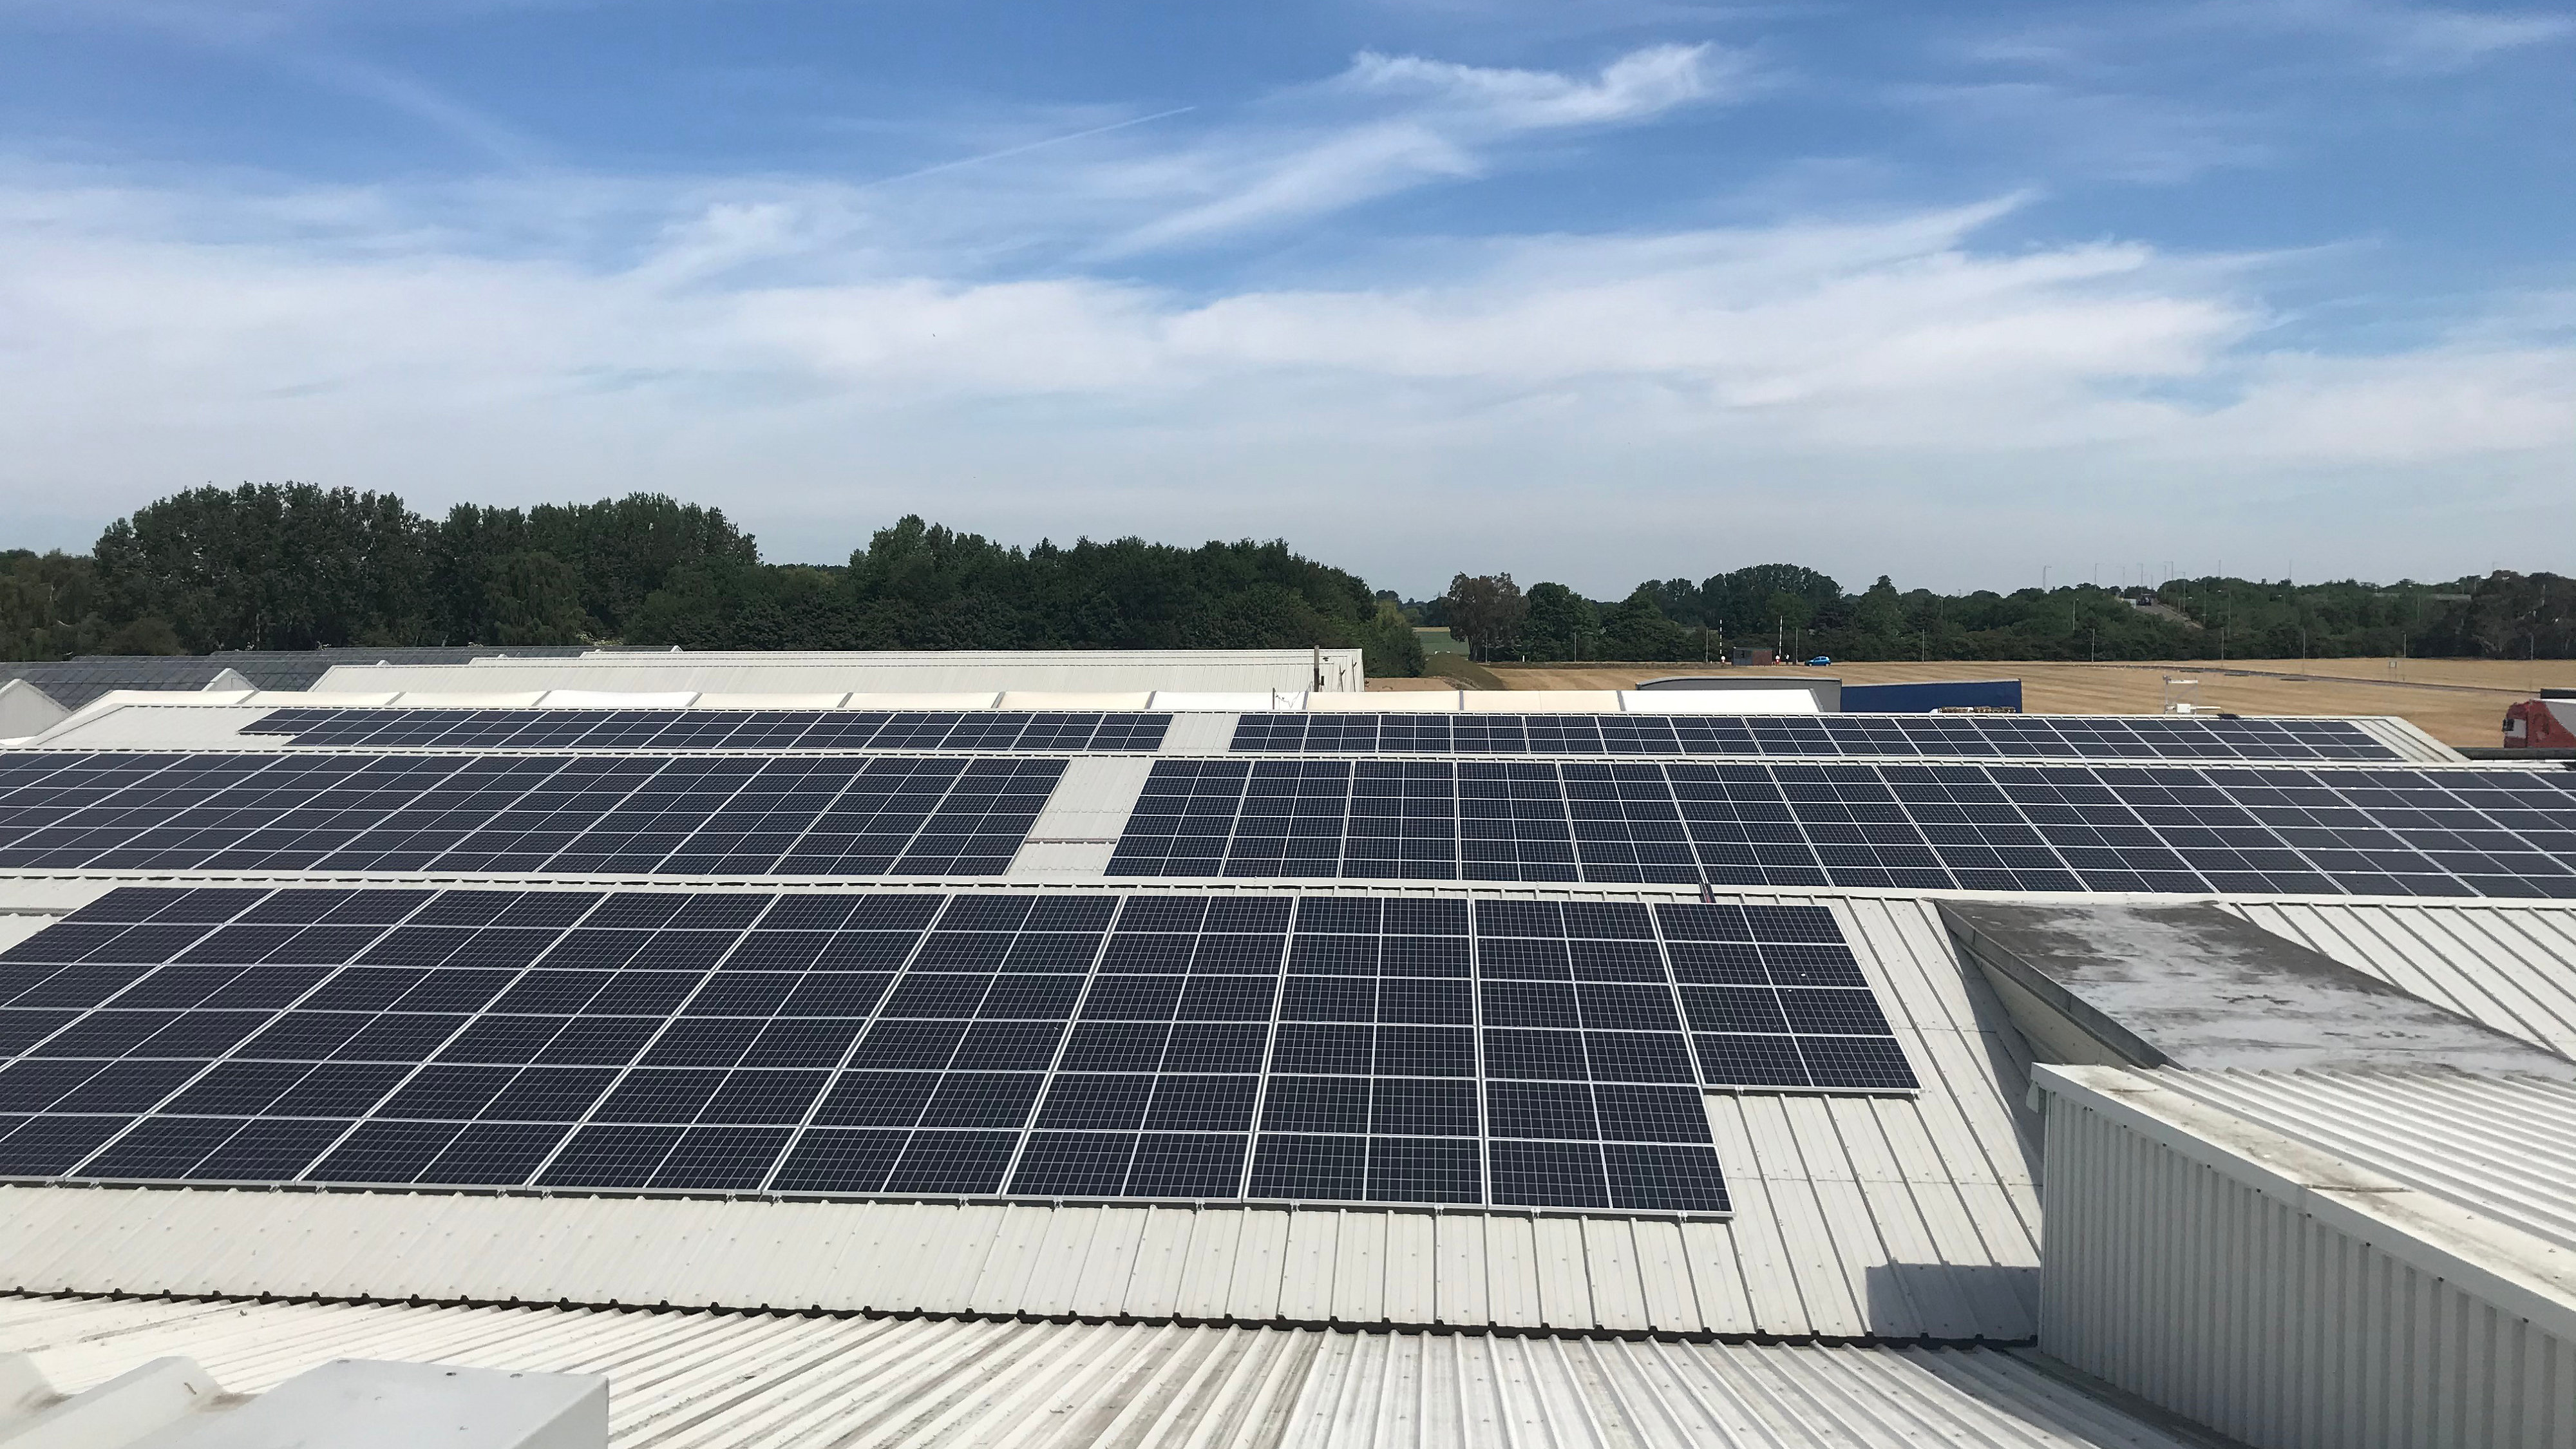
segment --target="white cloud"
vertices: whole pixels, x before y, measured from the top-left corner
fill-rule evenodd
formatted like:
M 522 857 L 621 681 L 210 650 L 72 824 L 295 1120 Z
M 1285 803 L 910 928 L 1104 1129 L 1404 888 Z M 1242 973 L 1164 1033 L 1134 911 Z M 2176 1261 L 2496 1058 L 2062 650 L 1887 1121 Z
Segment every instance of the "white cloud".
M 1553 72 L 1475 67 L 1409 56 L 1362 53 L 1338 78 L 1279 97 L 1269 119 L 1213 135 L 1193 149 L 1094 176 L 1110 189 L 1166 201 L 1169 209 L 1131 230 L 1108 250 L 1125 253 L 1169 247 L 1338 210 L 1423 183 L 1485 175 L 1507 143 L 1555 132 L 1642 122 L 1684 106 L 1734 95 L 1749 72 L 1744 57 L 1706 45 L 1663 45 L 1632 51 L 1587 78 Z
M 1741 59 L 1715 57 L 1709 45 L 1660 45 L 1635 51 L 1614 60 L 1589 81 L 1555 72 L 1476 67 L 1418 57 L 1362 53 L 1333 87 L 1357 94 L 1402 97 L 1446 109 L 1487 126 L 1510 130 L 1603 124 L 1640 118 L 1707 97 L 1723 77 L 1718 72 L 1740 70 Z
M 511 216 L 485 191 L 481 232 L 460 229 L 473 209 L 390 191 L 272 192 L 259 199 L 23 177 L 0 196 L 0 501 L 19 519 L 63 518 L 64 542 L 154 495 L 201 481 L 291 477 L 399 490 L 422 506 L 664 489 L 722 504 L 760 528 L 773 557 L 832 558 L 894 514 L 917 510 L 1004 536 L 1276 534 L 1409 589 L 1475 563 L 1595 589 L 1778 555 L 1935 585 L 1995 582 L 2026 558 L 2151 548 L 2158 558 L 2342 551 L 2351 571 L 2433 575 L 2486 566 L 2500 537 L 2563 538 L 2576 510 L 2556 483 L 2576 437 L 2576 346 L 2492 317 L 2429 349 L 2339 360 L 2269 347 L 2259 265 L 2116 242 L 2004 249 L 1980 237 L 2012 204 L 1727 229 L 1421 243 L 1365 285 L 1274 286 L 1198 296 L 1087 274 L 992 279 L 926 264 L 888 213 L 856 207 L 846 189 L 679 187 L 643 260 L 613 263 L 543 201 Z M 638 184 L 602 182 L 565 211 L 644 205 Z M 2367 503 L 2311 507 L 2320 489 Z
M 2461 70 L 2500 53 L 2576 38 L 2576 17 L 2521 11 L 2466 10 L 2406 3 L 2402 0 L 2228 0 L 2202 9 L 2208 23 L 2221 27 L 2301 33 L 2338 38 L 2359 46 L 2385 67 L 2395 70 L 2445 72 Z
M 2251 38 L 2271 47 L 2290 37 L 2304 43 L 2298 51 L 2257 50 L 2253 56 L 2268 63 L 2324 61 L 2347 70 L 2355 60 L 2377 70 L 2402 73 L 2454 73 L 2513 51 L 2576 40 L 2576 18 L 2556 13 L 2510 10 L 2469 10 L 2391 0 L 2191 0 L 2178 4 L 2130 7 L 2073 22 L 2044 19 L 2018 31 L 1981 37 L 1962 48 L 1971 59 L 2009 65 L 2028 65 L 2098 76 L 2154 61 L 2162 47 L 2183 45 L 2194 63 L 2214 36 L 2239 45 Z

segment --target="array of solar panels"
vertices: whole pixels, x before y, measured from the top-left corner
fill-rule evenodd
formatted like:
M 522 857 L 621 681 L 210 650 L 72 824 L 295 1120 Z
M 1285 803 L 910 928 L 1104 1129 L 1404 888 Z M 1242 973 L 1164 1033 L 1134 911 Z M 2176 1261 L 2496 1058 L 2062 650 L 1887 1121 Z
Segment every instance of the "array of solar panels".
M 859 751 L 864 750 L 1007 752 L 1154 752 L 1162 743 L 1172 717 L 1153 713 L 958 711 L 585 709 L 292 708 L 275 711 L 246 727 L 247 734 L 291 736 L 297 746 L 503 750 Z
M 2576 774 L 2533 771 L 1956 765 L 1164 760 L 1157 762 L 1107 869 L 1112 876 L 1635 882 L 1932 889 L 2576 898 Z
M 1395 713 L 1383 714 L 1276 713 L 1243 715 L 1230 746 L 1236 752 L 1389 754 L 1690 755 L 1821 757 L 1989 757 L 2096 759 L 2398 760 L 2402 755 L 2351 721 L 2324 719 L 2225 719 L 2205 717 L 2072 717 L 1996 715 L 1709 716 Z
M 780 876 L 995 875 L 1006 870 L 1065 767 L 1062 759 L 781 756 L 516 755 L 0 754 L 0 869 L 446 871 Z
M 0 1175 L 54 1179 L 883 1194 L 1348 1200 L 1723 1211 L 1727 1201 L 1699 1092 L 1707 1085 L 1906 1089 L 1915 1081 L 1830 913 L 1820 908 L 1477 902 L 1394 898 L 266 890 L 124 889 L 0 955 Z
M 2400 753 L 2349 720 L 2004 716 L 1799 716 L 1515 715 L 1274 713 L 1244 715 L 1231 741 L 1233 752 L 1382 754 L 1701 755 L 1799 757 L 1968 757 L 2098 759 L 2397 760 Z M 272 712 L 245 733 L 289 736 L 296 745 L 350 748 L 1152 752 L 1162 746 L 1171 715 L 1104 712 L 583 709 L 294 708 Z

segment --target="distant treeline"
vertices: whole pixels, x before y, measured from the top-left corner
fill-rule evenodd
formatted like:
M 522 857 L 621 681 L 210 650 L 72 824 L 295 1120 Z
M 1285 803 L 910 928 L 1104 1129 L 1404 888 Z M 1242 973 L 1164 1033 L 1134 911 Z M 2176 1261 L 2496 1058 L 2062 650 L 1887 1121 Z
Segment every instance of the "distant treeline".
M 2442 583 L 2291 583 L 2225 578 L 2173 579 L 2152 590 L 2082 586 L 1954 595 L 1898 590 L 1886 575 L 1856 595 L 1822 572 L 1774 563 L 1708 577 L 1647 581 L 1618 602 L 1585 599 L 1560 583 L 1542 582 L 1521 591 L 1507 575 L 1458 576 L 1444 597 L 1403 606 L 1419 625 L 1446 625 L 1482 659 L 1527 661 L 1722 659 L 1728 645 L 1777 647 L 1789 658 L 1976 660 L 2193 659 L 2412 655 L 2494 658 L 2576 657 L 2576 580 L 2548 573 L 2499 573 Z
M 2576 655 L 2576 580 L 2546 573 L 2390 585 L 2185 579 L 2148 591 L 2085 586 L 1952 595 L 1898 590 L 1886 576 L 1855 595 L 1819 571 L 1782 563 L 1641 584 L 1621 601 L 1590 600 L 1552 581 L 1520 590 L 1507 575 L 1459 576 L 1443 598 L 1406 604 L 1275 540 L 1174 547 L 1133 538 L 1015 547 L 904 517 L 839 566 L 772 565 L 723 512 L 655 495 L 528 509 L 458 506 L 431 520 L 391 495 L 290 484 L 197 489 L 160 500 L 108 526 L 90 555 L 0 551 L 0 659 L 45 660 L 85 653 L 186 653 L 340 645 L 618 643 L 709 649 L 867 649 L 1363 647 L 1372 676 L 1419 675 L 1424 661 L 1412 625 L 1447 625 L 1483 659 L 1717 660 L 1729 644 L 1778 645 L 1792 658 L 1981 660 L 2266 658 L 2369 655 L 2566 658 Z
M 879 532 L 843 566 L 772 565 L 722 512 L 654 495 L 525 510 L 461 505 L 433 521 L 391 495 L 291 484 L 198 489 L 160 500 L 108 526 L 90 556 L 0 552 L 0 658 L 41 661 L 85 653 L 183 653 L 344 645 L 624 643 L 712 649 L 1276 648 L 1363 647 L 1371 675 L 1420 674 L 1423 654 L 1407 620 L 1355 576 L 1299 556 L 1278 540 L 1175 547 L 1134 539 L 1014 548 L 908 517 Z

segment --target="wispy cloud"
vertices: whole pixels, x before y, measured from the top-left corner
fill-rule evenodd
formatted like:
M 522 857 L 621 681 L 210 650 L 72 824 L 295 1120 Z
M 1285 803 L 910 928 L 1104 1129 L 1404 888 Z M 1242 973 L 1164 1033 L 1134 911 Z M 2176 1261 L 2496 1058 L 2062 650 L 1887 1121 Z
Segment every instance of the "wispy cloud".
M 1721 80 L 1742 67 L 1740 58 L 1718 56 L 1704 44 L 1655 46 L 1625 54 L 1588 79 L 1555 72 L 1478 67 L 1417 57 L 1361 53 L 1343 75 L 1325 88 L 1357 95 L 1389 97 L 1419 103 L 1429 112 L 1453 114 L 1463 126 L 1506 132 L 1613 123 L 1640 118 L 1708 97 Z
M 52 23 L 101 27 L 224 56 L 372 104 L 408 118 L 458 143 L 480 160 L 524 169 L 542 161 L 542 148 L 529 136 L 490 113 L 411 73 L 349 51 L 310 21 L 320 6 L 266 3 L 183 3 L 179 0 L 85 0 L 78 6 L 52 9 L 45 18 Z
M 2262 164 L 2278 159 L 2282 151 L 2268 118 L 2212 103 L 2185 104 L 2155 94 L 2055 80 L 2016 79 L 1902 86 L 1890 93 L 1900 106 L 1964 136 L 2008 138 L 2009 151 L 2040 174 L 2075 180 L 2167 185 L 2189 181 L 2213 170 Z
M 1362 53 L 1339 77 L 1277 98 L 1266 116 L 1206 139 L 1196 148 L 1127 168 L 1109 183 L 1137 194 L 1169 198 L 1171 209 L 1125 233 L 1108 251 L 1130 253 L 1174 246 L 1343 209 L 1424 183 L 1481 177 L 1503 162 L 1509 144 L 1545 134 L 1640 123 L 1686 106 L 1739 95 L 1750 74 L 1745 57 L 1704 44 L 1655 46 L 1625 54 L 1587 77 L 1554 72 L 1477 67 L 1416 57 Z
M 2228 0 L 2189 8 L 2194 21 L 2212 28 L 2316 36 L 2353 45 L 2381 66 L 2396 71 L 2454 72 L 2509 51 L 2576 40 L 2576 19 L 2562 13 L 2500 10 L 2470 10 L 2407 3 L 2403 0 Z
M 2512 52 L 2576 39 L 2576 17 L 2553 12 L 2461 9 L 2396 0 L 2189 0 L 2179 4 L 2126 7 L 2081 18 L 2049 17 L 2011 31 L 1982 35 L 1961 47 L 1969 57 L 2005 64 L 2037 65 L 2101 75 L 2151 64 L 2172 46 L 2221 37 L 2306 41 L 2307 49 L 2255 57 L 2266 64 L 2359 65 L 2394 73 L 2448 74 Z

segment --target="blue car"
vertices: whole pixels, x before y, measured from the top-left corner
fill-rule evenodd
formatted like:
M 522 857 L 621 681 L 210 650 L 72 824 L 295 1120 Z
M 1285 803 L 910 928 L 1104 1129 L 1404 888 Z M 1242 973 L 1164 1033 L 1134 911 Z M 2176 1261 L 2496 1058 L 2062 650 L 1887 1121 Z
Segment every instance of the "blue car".
M 1829 665 L 1834 661 L 1828 656 L 1819 655 L 1805 661 L 1806 665 L 1812 667 Z

